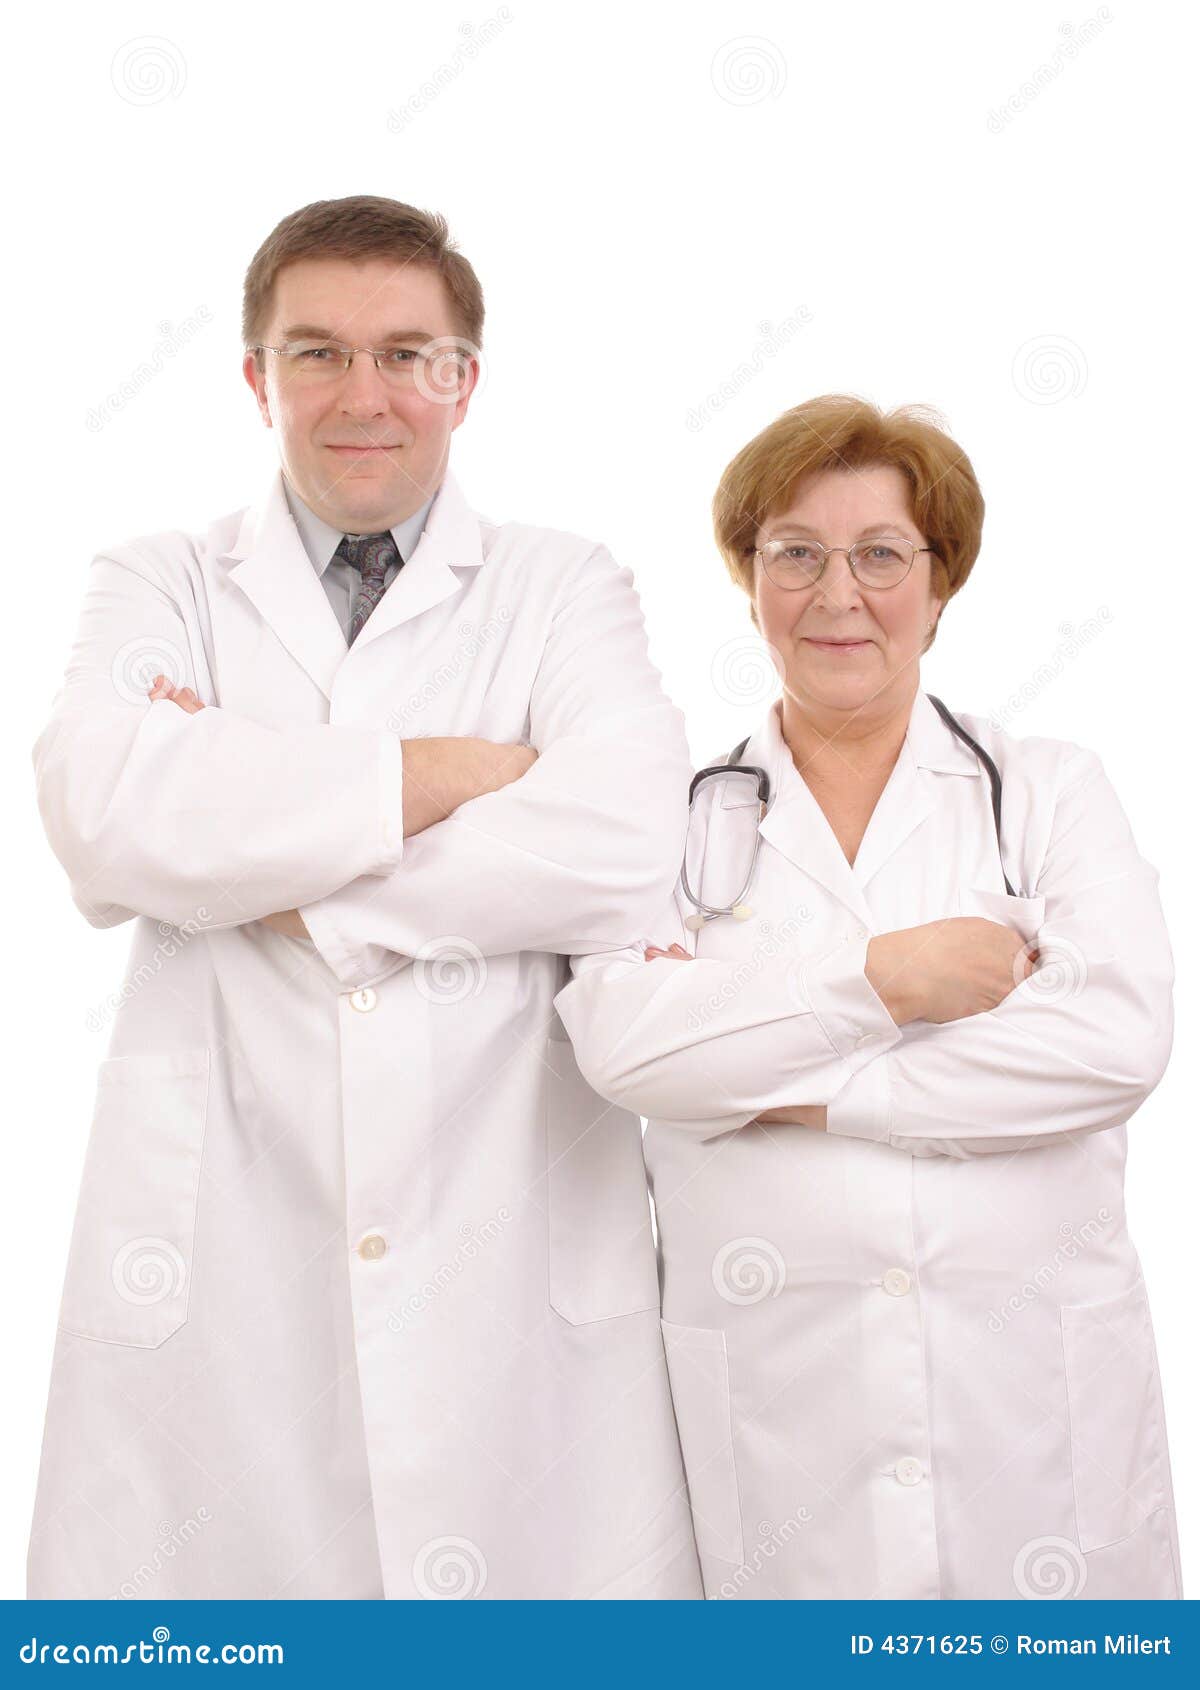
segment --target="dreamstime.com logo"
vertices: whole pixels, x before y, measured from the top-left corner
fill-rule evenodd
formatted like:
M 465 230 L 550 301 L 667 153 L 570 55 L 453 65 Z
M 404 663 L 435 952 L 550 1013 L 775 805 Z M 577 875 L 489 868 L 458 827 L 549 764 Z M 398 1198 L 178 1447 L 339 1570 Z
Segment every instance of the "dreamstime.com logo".
M 171 1642 L 168 1628 L 160 1625 L 154 1628 L 150 1639 L 133 1643 L 40 1643 L 35 1635 L 19 1649 L 21 1664 L 102 1664 L 121 1665 L 136 1662 L 140 1664 L 212 1664 L 283 1665 L 284 1649 L 281 1643 L 184 1644 Z
M 1004 1300 L 999 1308 L 989 1311 L 987 1326 L 992 1333 L 1001 1333 L 1012 1318 L 1039 1300 L 1050 1288 L 1061 1273 L 1095 1242 L 1113 1218 L 1107 1207 L 1101 1206 L 1095 1215 L 1077 1227 L 1066 1221 L 1059 1228 L 1060 1242 L 1049 1259 L 1038 1266 L 1021 1286 Z
M 738 1596 L 755 1576 L 763 1570 L 775 1556 L 803 1526 L 814 1518 L 807 1506 L 800 1506 L 795 1513 L 779 1525 L 772 1525 L 768 1520 L 759 1524 L 760 1540 L 732 1576 L 719 1587 L 719 1596 L 725 1600 Z
M 393 133 L 399 133 L 434 102 L 445 88 L 452 84 L 475 58 L 481 49 L 491 43 L 511 20 L 514 14 L 506 4 L 478 25 L 467 19 L 460 23 L 459 30 L 462 38 L 449 57 L 426 76 L 420 87 L 404 100 L 400 106 L 388 110 L 387 127 Z
M 159 337 L 147 358 L 143 359 L 123 381 L 86 413 L 86 426 L 92 433 L 99 432 L 135 399 L 190 342 L 200 330 L 215 320 L 208 305 L 200 304 L 193 315 L 176 324 L 165 320 L 158 325 Z
M 391 732 L 407 732 L 409 738 L 415 720 L 435 703 L 445 690 L 468 673 L 480 654 L 497 636 L 512 619 L 512 609 L 504 604 L 478 629 L 469 621 L 459 625 L 461 641 L 448 659 L 437 666 L 387 719 L 385 726 Z
M 1014 1586 L 1019 1596 L 1027 1600 L 1072 1599 L 1081 1597 L 1087 1578 L 1087 1560 L 1076 1543 L 1058 1536 L 1047 1536 L 1029 1541 L 1018 1551 L 1012 1570 Z
M 178 924 L 161 921 L 156 925 L 160 941 L 124 982 L 118 991 L 108 994 L 101 1004 L 90 1010 L 84 1020 L 89 1031 L 101 1032 L 122 1004 L 131 1000 L 147 983 L 161 972 L 164 963 L 179 953 L 190 938 L 204 931 L 209 918 L 206 906 L 199 906 L 195 917 Z
M 484 1246 L 496 1240 L 513 1217 L 511 1211 L 502 1205 L 493 1216 L 477 1228 L 466 1222 L 462 1228 L 462 1240 L 449 1261 L 441 1264 L 418 1290 L 408 1296 L 400 1309 L 390 1311 L 386 1321 L 389 1331 L 396 1333 L 410 1328 L 414 1320 L 453 1284 L 470 1265 L 479 1258 Z
M 487 1580 L 487 1564 L 482 1550 L 470 1540 L 462 1537 L 446 1536 L 427 1542 L 417 1553 L 412 1570 L 414 1583 L 421 1598 L 435 1600 L 476 1598 L 481 1595 Z
M 786 1283 L 787 1275 L 784 1257 L 771 1241 L 756 1237 L 743 1237 L 726 1243 L 715 1255 L 711 1272 L 714 1287 L 723 1300 L 735 1305 L 753 1304 L 780 1295 Z
M 136 1306 L 150 1306 L 177 1296 L 183 1289 L 186 1276 L 186 1262 L 180 1250 L 172 1241 L 158 1236 L 142 1236 L 126 1242 L 117 1252 L 112 1261 L 110 1270 L 113 1286 L 122 1300 Z
M 801 905 L 796 913 L 774 927 L 765 922 L 759 925 L 763 935 L 746 958 L 735 964 L 719 986 L 688 1011 L 686 1025 L 689 1032 L 698 1033 L 711 1018 L 734 1002 L 750 981 L 761 973 L 770 962 L 783 955 L 792 941 L 799 937 L 812 918 L 811 912 Z
M 158 1527 L 158 1540 L 151 1555 L 122 1582 L 114 1599 L 125 1600 L 144 1597 L 148 1586 L 181 1551 L 185 1549 L 214 1517 L 206 1505 L 199 1505 L 194 1513 L 173 1527 L 168 1521 Z

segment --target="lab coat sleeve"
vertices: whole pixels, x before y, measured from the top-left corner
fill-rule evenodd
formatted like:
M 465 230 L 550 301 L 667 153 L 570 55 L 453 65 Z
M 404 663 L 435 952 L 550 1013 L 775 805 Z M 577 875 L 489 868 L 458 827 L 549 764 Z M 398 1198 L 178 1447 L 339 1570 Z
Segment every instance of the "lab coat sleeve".
M 637 949 L 572 959 L 572 979 L 555 998 L 556 1009 L 571 1039 L 581 1072 L 598 1093 L 620 1106 L 707 1139 L 745 1125 L 765 1109 L 828 1101 L 877 1052 L 899 1042 L 900 1031 L 864 975 L 866 938 L 845 942 L 821 958 L 801 958 L 767 934 L 748 955 L 731 962 L 705 958 L 645 960 Z M 678 900 L 650 928 L 650 942 L 664 948 L 675 942 L 692 949 Z
M 1072 747 L 1055 810 L 1037 893 L 1045 897 L 1045 917 L 1036 937 L 1041 960 L 1034 974 L 991 1011 L 944 1024 L 909 1023 L 899 1044 L 862 1068 L 828 1106 L 827 1131 L 875 1140 L 921 1155 L 940 1153 L 960 1158 L 1043 1147 L 1124 1123 L 1152 1091 L 1165 1070 L 1171 1047 L 1173 961 L 1158 894 L 1158 873 L 1140 857 L 1122 808 L 1095 754 Z
M 626 945 L 667 897 L 682 858 L 690 766 L 682 716 L 664 695 L 649 657 L 640 605 L 629 571 L 618 566 L 603 547 L 581 557 L 551 622 L 529 702 L 529 736 L 539 758 L 517 782 L 460 806 L 450 817 L 408 840 L 402 865 L 389 877 L 357 881 L 299 910 L 323 959 L 347 988 L 370 984 L 414 959 L 546 951 L 566 955 Z
M 33 752 L 39 808 L 51 846 L 68 874 L 74 900 L 94 926 L 110 926 L 137 914 L 174 924 L 220 929 L 295 907 L 343 884 L 353 873 L 385 874 L 399 862 L 403 849 L 402 750 L 398 736 L 379 730 L 314 723 L 280 732 L 211 704 L 192 715 L 167 699 L 150 703 L 145 695 L 157 667 L 204 698 L 178 598 L 154 559 L 132 544 L 94 559 L 66 675 Z

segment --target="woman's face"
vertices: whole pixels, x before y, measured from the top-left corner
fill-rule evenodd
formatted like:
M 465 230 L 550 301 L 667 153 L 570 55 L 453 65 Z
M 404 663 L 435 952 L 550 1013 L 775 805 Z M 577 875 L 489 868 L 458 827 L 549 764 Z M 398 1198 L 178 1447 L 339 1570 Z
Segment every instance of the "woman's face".
M 784 690 L 800 707 L 828 712 L 888 714 L 916 692 L 919 679 L 919 658 L 942 607 L 933 590 L 929 553 L 919 551 L 906 578 L 887 590 L 859 586 L 843 550 L 830 555 L 818 582 L 794 591 L 775 585 L 755 559 L 754 602 L 760 631 L 782 661 Z M 826 547 L 849 547 L 854 541 L 888 534 L 903 537 L 919 548 L 929 543 L 910 516 L 909 485 L 902 472 L 890 465 L 825 472 L 803 486 L 786 509 L 765 519 L 755 538 L 759 548 L 769 539 L 814 539 Z

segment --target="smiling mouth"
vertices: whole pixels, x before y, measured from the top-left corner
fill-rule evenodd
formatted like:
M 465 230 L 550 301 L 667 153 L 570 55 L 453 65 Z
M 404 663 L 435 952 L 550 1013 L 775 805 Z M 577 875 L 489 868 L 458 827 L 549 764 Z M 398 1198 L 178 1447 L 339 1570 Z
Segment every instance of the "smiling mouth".
M 805 643 L 811 643 L 829 649 L 854 649 L 872 643 L 868 640 L 824 640 L 809 636 L 805 638 Z
M 399 450 L 399 446 L 365 444 L 348 444 L 330 443 L 326 449 L 342 452 L 365 453 L 382 451 Z

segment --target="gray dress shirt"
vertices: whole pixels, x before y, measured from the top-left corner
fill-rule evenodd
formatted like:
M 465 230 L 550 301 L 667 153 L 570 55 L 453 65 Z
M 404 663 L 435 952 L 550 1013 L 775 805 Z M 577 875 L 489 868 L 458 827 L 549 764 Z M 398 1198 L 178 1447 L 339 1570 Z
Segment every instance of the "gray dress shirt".
M 305 549 L 321 582 L 344 635 L 348 641 L 352 617 L 361 581 L 360 572 L 343 559 L 335 559 L 334 555 L 343 538 L 343 533 L 326 523 L 300 497 L 284 475 L 283 482 L 285 496 Z M 416 547 L 437 494 L 433 495 L 414 515 L 390 529 L 401 558 L 406 564 Z M 385 572 L 385 595 L 399 572 L 399 564 L 391 564 Z

